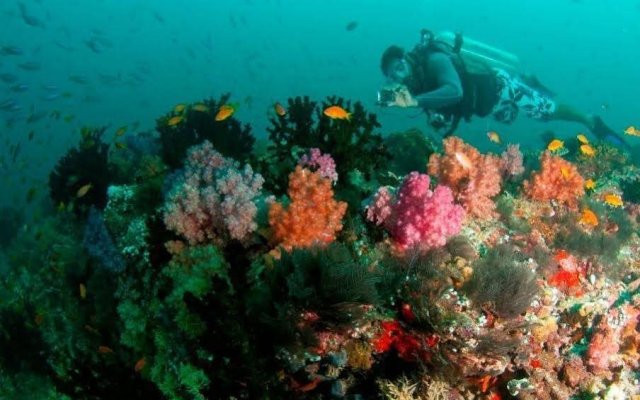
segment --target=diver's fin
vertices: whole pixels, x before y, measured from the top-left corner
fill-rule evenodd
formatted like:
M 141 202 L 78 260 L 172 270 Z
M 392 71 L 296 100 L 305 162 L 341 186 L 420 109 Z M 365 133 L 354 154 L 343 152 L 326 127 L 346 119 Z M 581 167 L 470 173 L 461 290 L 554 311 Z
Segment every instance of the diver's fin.
M 543 95 L 547 97 L 552 98 L 556 96 L 556 93 L 551 90 L 540 82 L 540 81 L 535 75 L 529 74 L 521 74 L 519 77 L 521 81 L 531 88 L 537 91 Z
M 593 119 L 594 124 L 591 132 L 601 140 L 613 145 L 621 148 L 624 150 L 631 151 L 630 145 L 625 142 L 623 138 L 619 135 L 612 129 L 606 125 L 602 119 L 598 116 L 594 116 Z

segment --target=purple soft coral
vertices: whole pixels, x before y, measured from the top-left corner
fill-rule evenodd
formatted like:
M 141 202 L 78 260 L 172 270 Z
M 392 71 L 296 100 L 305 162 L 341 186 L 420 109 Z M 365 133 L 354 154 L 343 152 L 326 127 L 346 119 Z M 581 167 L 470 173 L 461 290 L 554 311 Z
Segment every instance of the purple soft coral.
M 170 192 L 164 210 L 164 221 L 167 227 L 181 235 L 192 245 L 209 241 L 223 246 L 228 239 L 244 240 L 258 227 L 254 221 L 257 210 L 254 200 L 259 194 L 264 180 L 260 174 L 254 173 L 248 164 L 241 171 L 233 160 L 225 158 L 215 150 L 210 142 L 206 141 L 202 145 L 192 148 L 188 154 L 184 171 Z
M 313 171 L 318 171 L 322 177 L 330 179 L 334 185 L 338 181 L 338 176 L 336 169 L 336 165 L 334 160 L 330 154 L 322 154 L 319 148 L 312 148 L 309 153 L 302 156 L 298 163 L 298 165 L 309 168 Z

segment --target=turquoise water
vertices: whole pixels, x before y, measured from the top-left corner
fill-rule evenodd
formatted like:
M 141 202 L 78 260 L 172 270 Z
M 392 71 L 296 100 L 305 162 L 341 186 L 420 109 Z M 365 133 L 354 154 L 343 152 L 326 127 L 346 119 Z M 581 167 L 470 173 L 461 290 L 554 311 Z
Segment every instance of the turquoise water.
M 602 115 L 607 123 L 619 131 L 638 121 L 640 111 L 634 89 L 640 85 L 636 62 L 640 57 L 640 32 L 634 28 L 640 15 L 640 5 L 635 1 L 540 1 L 524 3 L 507 1 L 402 1 L 392 2 L 345 1 L 215 1 L 191 0 L 186 3 L 166 1 L 24 1 L 5 1 L 0 4 L 1 46 L 16 46 L 24 53 L 16 56 L 1 55 L 0 72 L 11 75 L 9 83 L 0 83 L 1 101 L 14 100 L 20 111 L 0 111 L 1 134 L 2 186 L 23 190 L 39 183 L 55 161 L 76 138 L 79 126 L 139 124 L 139 130 L 153 129 L 156 116 L 178 103 L 230 92 L 241 105 L 237 117 L 253 125 L 255 136 L 264 135 L 267 113 L 274 101 L 300 95 L 320 98 L 334 94 L 361 101 L 373 111 L 376 89 L 384 82 L 378 66 L 381 53 L 390 43 L 410 48 L 418 41 L 420 29 L 453 30 L 519 55 L 524 68 L 558 93 L 558 100 L 571 103 L 583 111 Z M 507 140 L 540 146 L 539 133 L 550 128 L 560 136 L 571 136 L 580 128 L 570 124 L 539 124 L 522 118 L 515 124 L 507 127 L 489 120 L 479 120 L 460 129 L 462 136 L 477 145 L 486 146 L 484 130 L 495 129 Z M 423 114 L 404 110 L 378 110 L 383 132 L 389 132 L 410 127 L 424 127 Z M 2 192 L 0 204 L 15 201 L 10 190 Z M 12 144 L 21 147 L 14 164 L 10 152 Z M 18 67 L 24 62 L 38 65 L 35 71 Z M 22 92 L 11 91 L 10 87 L 20 84 L 29 87 Z M 62 115 L 58 121 L 50 117 L 52 110 Z M 22 18 L 20 3 L 24 9 L 30 25 Z M 34 141 L 27 141 L 27 134 L 34 130 Z M 353 30 L 345 29 L 350 22 L 358 24 Z

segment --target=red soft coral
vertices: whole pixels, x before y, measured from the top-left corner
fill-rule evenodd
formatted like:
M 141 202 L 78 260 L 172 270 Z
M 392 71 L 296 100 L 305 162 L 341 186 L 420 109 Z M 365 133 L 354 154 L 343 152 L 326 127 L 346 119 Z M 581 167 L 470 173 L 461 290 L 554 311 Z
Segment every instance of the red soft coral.
M 451 188 L 457 202 L 461 204 L 469 214 L 482 219 L 496 217 L 495 204 L 491 198 L 500 193 L 502 179 L 501 174 L 502 162 L 499 157 L 490 155 L 483 155 L 475 148 L 463 142 L 460 138 L 452 136 L 444 140 L 444 155 L 432 154 L 427 165 L 429 174 L 437 177 L 440 183 Z
M 347 203 L 336 201 L 333 197 L 332 183 L 330 179 L 322 177 L 320 171 L 313 172 L 298 165 L 294 172 L 290 174 L 288 194 L 291 202 L 287 210 L 279 203 L 273 203 L 269 210 L 269 221 L 273 234 L 273 240 L 282 246 L 285 250 L 290 251 L 294 248 L 308 247 L 314 244 L 327 244 L 335 240 L 335 234 L 342 229 L 341 221 L 346 211 Z
M 531 179 L 524 182 L 523 186 L 525 194 L 533 200 L 546 201 L 554 200 L 565 205 L 573 210 L 577 209 L 579 199 L 584 195 L 584 179 L 580 174 L 576 166 L 558 156 L 554 156 L 550 152 L 546 151 L 542 155 L 540 160 L 541 166 L 540 171 L 532 174 Z

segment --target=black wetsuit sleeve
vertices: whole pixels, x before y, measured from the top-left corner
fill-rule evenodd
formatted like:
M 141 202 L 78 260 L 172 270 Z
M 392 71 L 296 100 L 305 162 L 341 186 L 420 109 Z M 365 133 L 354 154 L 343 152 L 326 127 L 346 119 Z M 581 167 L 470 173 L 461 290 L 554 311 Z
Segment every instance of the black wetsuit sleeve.
M 415 95 L 414 97 L 417 101 L 419 106 L 427 110 L 436 110 L 440 108 L 453 105 L 461 101 L 463 97 L 463 91 L 461 81 L 456 69 L 449 56 L 443 53 L 433 53 L 428 60 L 428 71 L 432 71 L 436 76 L 437 88 L 428 92 Z

